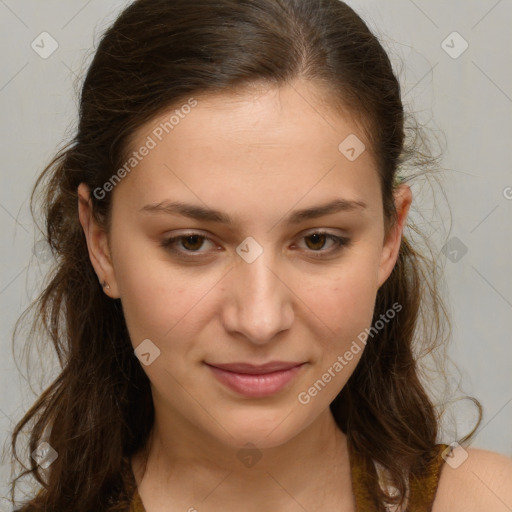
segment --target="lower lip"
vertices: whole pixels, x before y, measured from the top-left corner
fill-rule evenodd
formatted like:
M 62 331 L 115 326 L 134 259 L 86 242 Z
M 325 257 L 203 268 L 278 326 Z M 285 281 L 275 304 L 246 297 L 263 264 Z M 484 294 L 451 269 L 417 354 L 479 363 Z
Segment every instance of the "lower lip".
M 278 371 L 266 374 L 256 375 L 243 374 L 226 371 L 219 368 L 207 365 L 212 371 L 215 377 L 221 382 L 237 393 L 250 397 L 259 398 L 272 395 L 282 390 L 299 372 L 303 365 L 296 366 L 287 370 Z

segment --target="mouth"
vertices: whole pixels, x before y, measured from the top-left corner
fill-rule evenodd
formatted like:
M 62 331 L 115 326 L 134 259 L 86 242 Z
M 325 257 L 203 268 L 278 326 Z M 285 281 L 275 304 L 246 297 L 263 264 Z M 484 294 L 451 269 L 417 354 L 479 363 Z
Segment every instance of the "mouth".
M 264 365 L 257 366 L 247 363 L 212 364 L 204 363 L 212 372 L 216 379 L 229 388 L 237 393 L 248 397 L 257 398 L 269 396 L 277 393 L 286 387 L 288 383 L 294 379 L 306 363 L 288 362 L 271 362 Z

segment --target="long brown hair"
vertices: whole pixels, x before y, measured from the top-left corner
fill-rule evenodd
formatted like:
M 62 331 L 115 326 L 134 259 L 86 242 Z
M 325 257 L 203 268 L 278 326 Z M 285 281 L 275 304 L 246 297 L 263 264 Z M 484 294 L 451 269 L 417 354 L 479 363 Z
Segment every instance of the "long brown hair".
M 145 445 L 155 419 L 149 382 L 132 350 L 120 302 L 106 297 L 90 262 L 84 234 L 78 219 L 78 185 L 84 181 L 92 191 L 103 187 L 126 160 L 135 131 L 159 114 L 185 103 L 192 97 L 213 93 L 234 94 L 255 83 L 281 86 L 301 78 L 321 87 L 328 107 L 353 115 L 362 125 L 378 168 L 387 227 L 395 220 L 393 196 L 398 171 L 402 170 L 406 181 L 422 173 L 435 159 L 418 146 L 419 126 L 407 127 L 400 87 L 385 50 L 360 17 L 340 0 L 137 0 L 127 7 L 103 36 L 85 78 L 81 93 L 78 129 L 73 139 L 63 147 L 39 176 L 31 195 L 31 209 L 38 189 L 44 185 L 42 197 L 45 236 L 57 261 L 48 284 L 31 306 L 36 312 L 32 328 L 41 327 L 52 342 L 62 369 L 55 381 L 47 388 L 13 430 L 12 449 L 17 462 L 22 463 L 15 450 L 21 429 L 32 424 L 28 449 L 31 454 L 44 438 L 59 455 L 46 472 L 32 459 L 12 485 L 13 502 L 17 480 L 31 474 L 42 488 L 21 511 L 93 512 L 123 510 L 130 497 L 125 495 L 123 475 L 130 470 L 130 458 Z M 402 306 L 393 321 L 386 323 L 367 346 L 352 376 L 329 407 L 337 423 L 346 434 L 348 442 L 369 461 L 377 461 L 387 470 L 400 494 L 388 497 L 374 480 L 374 494 L 380 505 L 403 501 L 409 480 L 421 477 L 432 457 L 439 432 L 439 416 L 422 380 L 418 360 L 428 353 L 434 354 L 448 338 L 449 324 L 437 284 L 439 268 L 433 257 L 412 242 L 412 229 L 403 239 L 397 263 L 390 277 L 377 293 L 374 322 L 396 302 Z M 96 220 L 109 227 L 111 194 L 91 195 Z

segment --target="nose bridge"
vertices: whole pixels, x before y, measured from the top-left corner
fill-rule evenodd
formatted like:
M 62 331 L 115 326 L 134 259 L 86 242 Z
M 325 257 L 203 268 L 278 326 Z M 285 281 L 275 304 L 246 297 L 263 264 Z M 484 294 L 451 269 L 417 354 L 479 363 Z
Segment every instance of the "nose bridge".
M 291 298 L 291 292 L 285 284 L 285 278 L 279 274 L 280 270 L 273 251 L 269 248 L 265 248 L 254 239 L 248 238 L 236 249 L 241 259 L 232 278 L 235 280 L 234 289 L 235 305 L 230 327 L 234 330 L 238 331 L 253 342 L 261 344 L 266 343 L 281 331 L 290 327 L 293 317 Z

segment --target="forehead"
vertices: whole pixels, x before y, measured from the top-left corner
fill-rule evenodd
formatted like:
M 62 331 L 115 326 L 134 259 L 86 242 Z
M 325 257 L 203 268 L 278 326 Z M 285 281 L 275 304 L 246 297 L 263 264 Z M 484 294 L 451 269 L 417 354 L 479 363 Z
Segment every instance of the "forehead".
M 347 199 L 375 202 L 380 190 L 377 172 L 361 127 L 351 115 L 343 115 L 329 106 L 328 97 L 320 90 L 306 82 L 296 82 L 287 86 L 251 88 L 236 94 L 221 94 L 198 96 L 159 115 L 138 130 L 132 140 L 130 151 L 140 151 L 145 145 L 151 148 L 116 189 L 115 194 L 126 196 L 136 206 L 168 197 L 185 196 L 213 205 L 233 203 L 259 204 L 260 210 L 278 191 L 282 201 L 295 203 L 302 199 L 324 199 L 326 194 L 339 192 Z

